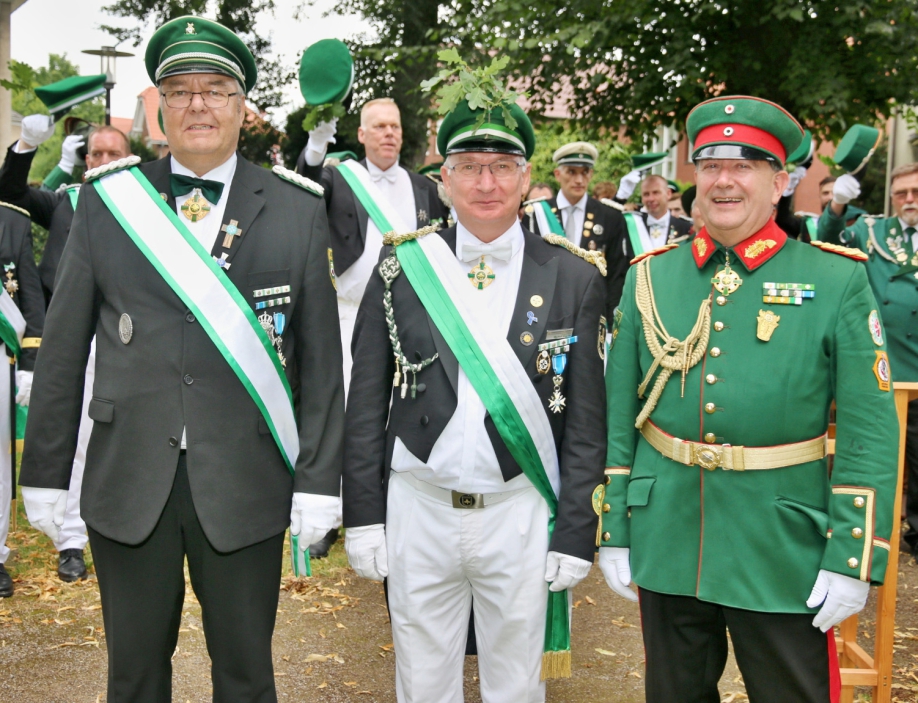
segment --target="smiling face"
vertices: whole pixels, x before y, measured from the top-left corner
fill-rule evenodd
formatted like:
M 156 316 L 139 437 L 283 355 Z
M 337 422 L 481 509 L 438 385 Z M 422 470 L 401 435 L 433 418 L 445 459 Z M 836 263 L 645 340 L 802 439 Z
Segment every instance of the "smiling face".
M 164 78 L 160 85 L 160 107 L 162 111 L 164 129 L 171 152 L 177 161 L 200 176 L 226 162 L 237 148 L 241 128 L 245 114 L 245 99 L 237 82 L 232 78 L 218 74 L 183 74 Z M 200 94 L 192 95 L 189 107 L 169 107 L 161 94 L 189 92 L 194 93 L 215 92 L 229 95 L 227 105 L 220 107 L 208 107 Z
M 907 225 L 913 227 L 918 225 L 918 173 L 912 173 L 896 177 L 891 184 L 891 191 L 893 207 L 897 216 L 901 218 Z
M 643 205 L 651 216 L 658 220 L 664 217 L 668 209 L 668 204 L 670 197 L 670 192 L 669 185 L 665 179 L 660 176 L 653 175 L 644 179 L 641 184 L 641 200 Z
M 701 211 L 707 230 L 713 239 L 728 247 L 733 246 L 754 234 L 764 226 L 772 216 L 773 211 L 788 183 L 787 171 L 774 171 L 768 162 L 760 160 L 728 159 L 704 159 L 697 162 L 695 171 L 697 188 L 696 202 Z

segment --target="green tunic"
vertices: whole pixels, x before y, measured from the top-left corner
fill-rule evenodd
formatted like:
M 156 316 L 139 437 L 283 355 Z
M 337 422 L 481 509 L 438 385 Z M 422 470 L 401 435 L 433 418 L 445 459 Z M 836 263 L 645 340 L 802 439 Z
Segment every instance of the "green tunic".
M 918 267 L 916 258 L 904 236 L 898 218 L 889 218 L 862 216 L 850 227 L 845 227 L 845 215 L 837 217 L 828 206 L 819 220 L 818 238 L 823 241 L 839 243 L 859 249 L 869 255 L 866 267 L 869 281 L 879 304 L 879 309 L 888 339 L 890 360 L 894 381 L 918 382 Z M 896 261 L 897 255 L 905 261 Z
M 744 282 L 726 297 L 713 290 L 711 278 L 724 267 L 725 250 L 702 230 L 692 244 L 653 257 L 649 263 L 656 307 L 669 334 L 683 341 L 695 325 L 701 302 L 712 294 L 710 341 L 700 362 L 687 373 L 682 397 L 680 372 L 673 374 L 649 420 L 671 435 L 690 441 L 764 448 L 812 439 L 827 432 L 830 403 L 837 401 L 837 452 L 830 480 L 826 459 L 770 470 L 734 471 L 683 465 L 658 453 L 634 427 L 644 403 L 635 391 L 653 364 L 636 301 L 636 265 L 628 272 L 607 373 L 608 421 L 607 485 L 602 507 L 601 546 L 630 547 L 634 580 L 640 587 L 662 593 L 691 596 L 721 605 L 768 612 L 809 613 L 805 604 L 820 568 L 881 584 L 887 562 L 896 476 L 898 425 L 891 391 L 882 390 L 884 369 L 874 370 L 886 349 L 870 329 L 871 313 L 877 306 L 861 263 L 788 238 L 771 223 L 730 251 L 730 263 Z M 763 303 L 764 283 L 814 284 L 816 296 L 797 305 Z M 757 339 L 757 318 L 763 309 L 781 317 L 769 341 Z

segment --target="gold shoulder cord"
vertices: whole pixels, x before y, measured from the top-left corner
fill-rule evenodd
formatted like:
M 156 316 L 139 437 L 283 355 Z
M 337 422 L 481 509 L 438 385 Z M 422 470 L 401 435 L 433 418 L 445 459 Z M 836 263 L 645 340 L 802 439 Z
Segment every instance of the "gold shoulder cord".
M 596 266 L 604 278 L 607 274 L 607 271 L 605 258 L 602 252 L 585 250 L 575 245 L 564 237 L 553 234 L 547 234 L 542 236 L 546 241 L 554 245 L 563 247 L 571 253 Z
M 864 221 L 867 225 L 868 229 L 868 240 L 869 244 L 881 257 L 894 264 L 901 265 L 896 259 L 889 255 L 877 242 L 874 230 L 875 220 L 873 217 L 866 217 Z
M 415 231 L 402 234 L 397 234 L 394 230 L 384 234 L 383 239 L 383 244 L 397 247 L 398 245 L 438 231 L 439 229 L 439 224 L 432 224 Z
M 688 370 L 698 364 L 706 352 L 710 331 L 711 296 L 702 301 L 694 327 L 685 340 L 681 341 L 673 337 L 667 332 L 659 315 L 655 302 L 650 273 L 651 257 L 637 263 L 636 301 L 642 320 L 645 339 L 654 361 L 638 389 L 638 394 L 642 399 L 648 385 L 658 368 L 662 368 L 642 410 L 637 417 L 635 427 L 640 429 L 653 411 L 673 371 L 680 370 L 682 375 L 682 396 L 684 397 L 685 378 Z

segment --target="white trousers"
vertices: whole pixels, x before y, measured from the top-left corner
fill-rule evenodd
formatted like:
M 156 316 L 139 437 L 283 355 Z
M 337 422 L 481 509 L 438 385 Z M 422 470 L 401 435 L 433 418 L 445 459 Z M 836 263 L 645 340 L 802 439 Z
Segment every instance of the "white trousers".
M 549 508 L 534 487 L 503 502 L 478 510 L 457 509 L 417 491 L 395 472 L 389 482 L 386 531 L 389 566 L 388 589 L 390 613 L 396 656 L 396 690 L 399 703 L 461 703 L 463 699 L 463 667 L 470 609 L 473 597 L 481 695 L 483 703 L 544 703 L 546 686 L 540 679 L 548 590 L 544 577 L 548 540 Z

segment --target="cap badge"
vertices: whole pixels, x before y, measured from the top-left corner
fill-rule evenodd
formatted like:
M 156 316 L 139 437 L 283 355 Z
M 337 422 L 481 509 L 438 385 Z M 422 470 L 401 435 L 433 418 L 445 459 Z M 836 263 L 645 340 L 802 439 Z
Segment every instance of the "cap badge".
M 725 106 L 724 111 L 728 115 L 733 113 L 735 110 L 735 106 L 731 104 L 729 104 Z
M 186 25 L 185 34 L 191 35 L 195 35 L 196 33 L 195 28 L 193 22 L 188 22 Z
M 726 127 L 723 132 L 725 136 L 729 137 L 733 135 L 734 131 L 735 130 L 731 127 Z

